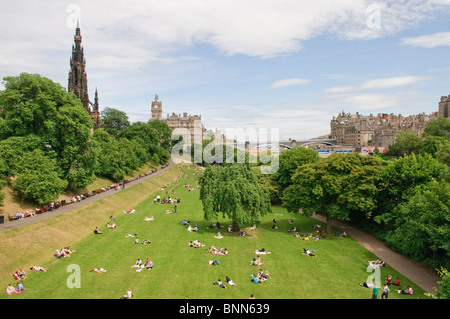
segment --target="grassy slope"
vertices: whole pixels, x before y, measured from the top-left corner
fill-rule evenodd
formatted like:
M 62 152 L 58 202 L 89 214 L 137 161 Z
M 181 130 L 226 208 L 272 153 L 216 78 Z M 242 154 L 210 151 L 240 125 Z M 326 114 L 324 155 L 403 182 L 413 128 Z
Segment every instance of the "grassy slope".
M 153 195 L 159 193 L 163 198 L 167 194 L 159 189 L 161 185 L 166 185 L 180 174 L 180 169 L 175 167 L 166 173 L 127 189 L 78 211 L 71 212 L 21 229 L 0 233 L 0 283 L 2 288 L 12 281 L 11 272 L 17 268 L 29 268 L 32 263 L 48 267 L 48 272 L 33 273 L 28 269 L 29 279 L 24 281 L 24 286 L 31 289 L 20 295 L 8 296 L 3 293 L 0 298 L 110 298 L 117 299 L 131 287 L 136 298 L 193 298 L 197 299 L 228 298 L 247 298 L 253 293 L 258 299 L 267 298 L 300 299 L 317 298 L 370 298 L 371 291 L 358 285 L 371 274 L 366 272 L 367 261 L 376 257 L 352 239 L 330 237 L 316 242 L 312 241 L 306 243 L 287 231 L 291 226 L 288 222 L 289 217 L 293 217 L 296 226 L 306 233 L 314 231 L 312 227 L 318 221 L 299 215 L 290 216 L 282 207 L 274 207 L 274 215 L 264 217 L 256 230 L 249 231 L 249 236 L 243 237 L 228 233 L 222 228 L 223 239 L 214 239 L 217 229 L 206 228 L 211 223 L 204 220 L 198 191 L 190 191 L 182 186 L 186 183 L 196 185 L 194 167 L 183 166 L 183 171 L 188 175 L 169 187 L 169 193 L 175 188 L 174 197 L 181 197 L 177 214 L 165 214 L 166 209 L 172 209 L 172 205 L 153 204 Z M 261 268 L 270 272 L 272 278 L 263 284 L 250 283 L 250 275 L 257 272 L 259 267 L 249 266 L 255 250 L 261 248 L 271 251 L 271 255 L 261 257 L 263 264 Z M 387 266 L 381 270 L 381 281 L 389 274 L 400 277 L 405 285 L 410 283 L 416 293 L 413 297 L 400 295 L 391 290 L 390 298 L 410 298 L 423 297 L 423 290 Z M 66 267 L 75 263 L 81 267 L 81 288 L 67 288 L 66 281 L 69 275 Z M 131 267 L 138 257 L 144 261 L 148 256 L 154 263 L 155 269 L 138 273 Z M 58 259 L 52 257 L 53 251 L 69 244 L 76 252 L 70 258 Z M 212 245 L 228 248 L 228 256 L 211 256 L 204 250 Z M 224 280 L 227 274 L 239 287 L 227 286 L 226 291 L 211 283 L 219 278 Z M 148 245 L 134 245 L 134 238 L 125 238 L 126 233 L 139 233 L 140 240 L 149 239 L 152 243 Z M 191 233 L 180 223 L 184 218 L 200 226 L 200 231 Z M 105 225 L 111 213 L 116 217 L 118 229 L 107 229 Z M 316 250 L 317 259 L 300 254 L 303 247 Z M 207 246 L 198 249 L 187 246 L 188 241 L 197 239 Z M 107 273 L 99 274 L 88 271 L 95 267 L 107 269 Z M 220 266 L 210 266 L 206 261 L 210 258 L 220 260 Z M 130 215 L 123 214 L 123 209 L 136 208 L 136 214 Z M 104 234 L 94 236 L 92 229 L 98 225 Z M 279 230 L 271 229 L 273 217 L 278 221 Z M 155 216 L 155 221 L 143 221 L 144 216 Z M 229 219 L 218 219 L 224 225 L 228 225 Z

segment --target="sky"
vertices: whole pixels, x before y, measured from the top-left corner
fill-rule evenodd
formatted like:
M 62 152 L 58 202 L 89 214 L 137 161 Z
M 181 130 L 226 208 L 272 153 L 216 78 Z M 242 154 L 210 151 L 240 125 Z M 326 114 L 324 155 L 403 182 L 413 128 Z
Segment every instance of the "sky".
M 330 134 L 330 120 L 341 112 L 366 115 L 384 113 L 408 115 L 437 112 L 440 97 L 450 95 L 450 0 L 373 1 L 369 0 L 239 0 L 147 0 L 133 1 L 111 0 L 80 1 L 50 0 L 38 1 L 2 1 L 0 15 L 0 78 L 18 75 L 23 72 L 41 74 L 67 88 L 70 55 L 77 21 L 80 22 L 91 101 L 98 88 L 100 108 L 110 107 L 126 112 L 131 122 L 148 121 L 151 116 L 151 103 L 157 93 L 163 105 L 163 116 L 186 113 L 200 115 L 205 128 L 223 132 L 232 129 L 278 130 L 280 139 L 307 139 Z

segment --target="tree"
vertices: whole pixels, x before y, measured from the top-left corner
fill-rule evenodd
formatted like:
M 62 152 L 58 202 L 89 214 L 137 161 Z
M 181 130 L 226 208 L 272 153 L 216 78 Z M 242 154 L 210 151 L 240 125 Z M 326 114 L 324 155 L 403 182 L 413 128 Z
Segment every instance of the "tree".
M 219 214 L 232 220 L 233 227 L 233 231 L 239 231 L 239 224 L 255 223 L 263 216 L 271 212 L 271 208 L 269 192 L 259 186 L 257 177 L 248 164 L 238 164 L 234 163 L 221 166 L 208 166 L 200 178 L 199 183 L 201 187 L 200 194 L 200 199 L 202 200 L 205 220 L 215 220 Z
M 298 167 L 304 164 L 315 163 L 319 161 L 319 155 L 315 150 L 306 148 L 301 146 L 299 146 L 290 149 L 282 153 L 279 157 L 279 167 L 277 172 L 274 177 L 280 185 L 282 189 L 287 187 L 292 184 L 292 177 L 295 173 Z
M 381 224 L 390 225 L 395 225 L 395 221 L 398 215 L 397 206 L 406 201 L 413 195 L 415 187 L 426 184 L 434 179 L 439 180 L 441 177 L 441 172 L 445 170 L 446 166 L 440 163 L 429 154 L 419 155 L 413 155 L 402 157 L 389 161 L 380 174 L 380 178 L 377 187 L 379 191 L 377 195 L 377 208 L 372 215 L 375 221 Z
M 409 130 L 407 131 L 403 131 L 395 135 L 394 143 L 390 146 L 386 156 L 399 157 L 406 155 L 416 154 L 420 153 L 422 141 L 420 137 L 418 137 L 413 131 Z
M 377 192 L 376 184 L 381 167 L 381 163 L 377 158 L 355 154 L 341 154 L 335 153 L 328 157 L 321 159 L 317 162 L 303 165 L 298 168 L 292 179 L 293 184 L 287 187 L 283 194 L 283 205 L 287 207 L 288 211 L 296 213 L 301 209 L 305 215 L 319 214 L 327 218 L 327 232 L 332 232 L 332 221 L 336 219 L 344 221 L 349 219 L 350 211 L 357 211 L 368 214 L 376 207 L 375 196 Z
M 443 137 L 450 138 L 450 122 L 447 118 L 440 116 L 437 117 L 437 118 L 430 121 L 424 131 L 424 137 L 433 136 L 438 136 Z
M 26 153 L 24 157 L 18 159 L 17 168 L 17 178 L 12 182 L 12 186 L 15 192 L 22 196 L 22 199 L 26 198 L 33 200 L 39 204 L 44 204 L 54 200 L 62 193 L 67 186 L 67 182 L 59 177 L 57 172 L 58 168 L 55 160 L 44 155 L 43 151 L 37 149 L 30 152 Z
M 0 123 L 0 139 L 5 139 L 13 137 L 36 137 L 40 139 L 41 144 L 39 148 L 46 148 L 46 154 L 53 153 L 64 176 L 73 187 L 83 187 L 92 180 L 92 163 L 89 144 L 90 134 L 93 124 L 88 112 L 82 105 L 80 100 L 72 93 L 68 93 L 61 85 L 53 82 L 49 79 L 36 74 L 23 73 L 17 77 L 5 77 L 5 90 L 0 92 L 0 108 L 2 112 L 3 119 Z
M 438 273 L 441 278 L 442 279 L 438 282 L 439 288 L 439 289 L 435 288 L 436 294 L 436 298 L 439 299 L 450 299 L 450 277 L 449 273 L 447 269 L 443 267 L 442 267 L 436 271 L 438 272 Z
M 119 132 L 129 127 L 130 125 L 129 119 L 126 113 L 117 109 L 106 107 L 101 111 L 101 127 L 109 134 L 113 136 L 117 136 Z
M 450 184 L 444 181 L 431 180 L 429 183 L 417 186 L 409 200 L 402 203 L 398 206 L 398 215 L 395 221 L 395 227 L 390 231 L 386 237 L 386 241 L 391 247 L 416 260 L 424 261 L 432 259 L 433 263 L 443 264 L 447 263 L 446 267 L 450 266 L 447 259 L 450 255 Z

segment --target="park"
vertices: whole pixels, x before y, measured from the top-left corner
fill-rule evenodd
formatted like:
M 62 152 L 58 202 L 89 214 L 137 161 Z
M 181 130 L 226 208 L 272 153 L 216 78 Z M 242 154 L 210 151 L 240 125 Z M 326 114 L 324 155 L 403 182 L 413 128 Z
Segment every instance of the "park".
M 308 216 L 289 213 L 284 207 L 273 205 L 271 213 L 262 217 L 257 224 L 239 225 L 246 235 L 241 237 L 239 232 L 229 231 L 230 219 L 221 217 L 210 222 L 204 219 L 199 182 L 204 170 L 192 164 L 178 164 L 170 167 L 164 172 L 145 181 L 78 209 L 41 221 L 0 233 L 1 246 L 0 283 L 3 288 L 15 281 L 12 275 L 18 268 L 27 272 L 22 284 L 26 290 L 19 294 L 9 295 L 2 293 L 1 299 L 121 299 L 131 288 L 133 299 L 247 299 L 253 296 L 258 299 L 370 299 L 373 291 L 360 285 L 379 274 L 381 285 L 388 275 L 401 278 L 401 287 L 390 286 L 389 299 L 426 299 L 425 291 L 389 265 L 370 270 L 368 261 L 379 259 L 350 237 L 336 236 L 332 233 L 318 238 L 317 232 L 326 228 L 326 224 Z M 153 261 L 152 269 L 133 267 L 138 259 Z M 70 256 L 57 258 L 53 254 L 64 247 L 70 247 Z M 256 283 L 251 280 L 260 270 L 270 275 L 264 280 Z M 414 295 L 399 294 L 396 290 L 413 287 Z M 211 247 L 227 250 L 226 254 L 212 253 Z M 112 215 L 117 228 L 106 228 Z M 316 257 L 303 254 L 302 249 L 313 250 Z M 47 271 L 34 271 L 29 268 L 37 264 Z M 179 199 L 162 203 L 154 200 L 158 196 L 162 199 Z M 251 265 L 252 260 L 259 256 L 261 265 Z M 271 254 L 255 255 L 256 251 L 263 249 Z M 294 225 L 302 236 L 289 232 Z M 189 247 L 192 240 L 201 243 L 198 247 Z M 190 226 L 198 226 L 198 231 L 189 231 Z M 93 234 L 97 226 L 102 234 Z M 227 283 L 225 278 L 230 278 L 235 285 Z M 215 284 L 219 279 L 225 288 Z M 220 231 L 222 238 L 215 238 Z M 219 261 L 212 265 L 211 260 Z

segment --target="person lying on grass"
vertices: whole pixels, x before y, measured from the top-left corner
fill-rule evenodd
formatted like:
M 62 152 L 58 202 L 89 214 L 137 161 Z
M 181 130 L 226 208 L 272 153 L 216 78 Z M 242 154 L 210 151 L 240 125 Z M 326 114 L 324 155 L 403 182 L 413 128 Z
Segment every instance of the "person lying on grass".
M 217 285 L 222 288 L 226 289 L 226 287 L 222 282 L 219 278 L 217 282 L 213 282 L 213 285 Z
M 115 222 L 114 222 L 110 225 L 108 222 L 106 225 L 107 228 L 116 228 L 117 227 Z
M 194 231 L 198 231 L 199 230 L 199 226 L 197 225 L 196 225 L 193 227 L 192 228 L 190 224 L 187 230 L 190 232 Z
M 102 268 L 95 268 L 89 272 L 94 272 L 100 274 L 104 272 L 106 272 L 106 270 Z
M 129 237 L 134 237 L 139 235 L 136 233 L 134 234 L 128 234 L 124 236 L 128 238 Z
M 146 221 L 150 221 L 154 220 L 153 214 L 151 217 L 145 216 L 144 220 Z
M 237 284 L 236 284 L 227 276 L 226 275 L 226 280 L 225 280 L 229 285 L 233 286 L 237 286 Z
M 195 241 L 190 241 L 188 245 L 189 247 L 200 248 L 200 247 L 204 247 L 205 245 L 201 243 L 197 240 L 193 240 Z
M 43 267 L 34 265 L 30 268 L 30 270 L 37 271 L 41 271 L 45 272 L 48 270 Z
M 308 250 L 305 248 L 303 248 L 302 254 L 307 255 L 312 257 L 316 257 L 317 256 L 313 254 L 314 250 Z
M 255 250 L 255 252 L 253 253 L 260 255 L 267 255 L 272 253 L 267 251 L 263 248 L 259 250 Z
M 228 253 L 227 249 L 226 248 L 222 248 L 218 249 L 214 247 L 216 246 L 211 246 L 211 247 L 208 251 L 209 254 L 216 255 L 227 255 Z
M 220 261 L 216 260 L 211 260 L 211 259 L 206 262 L 209 264 L 215 266 L 215 265 L 219 265 Z

